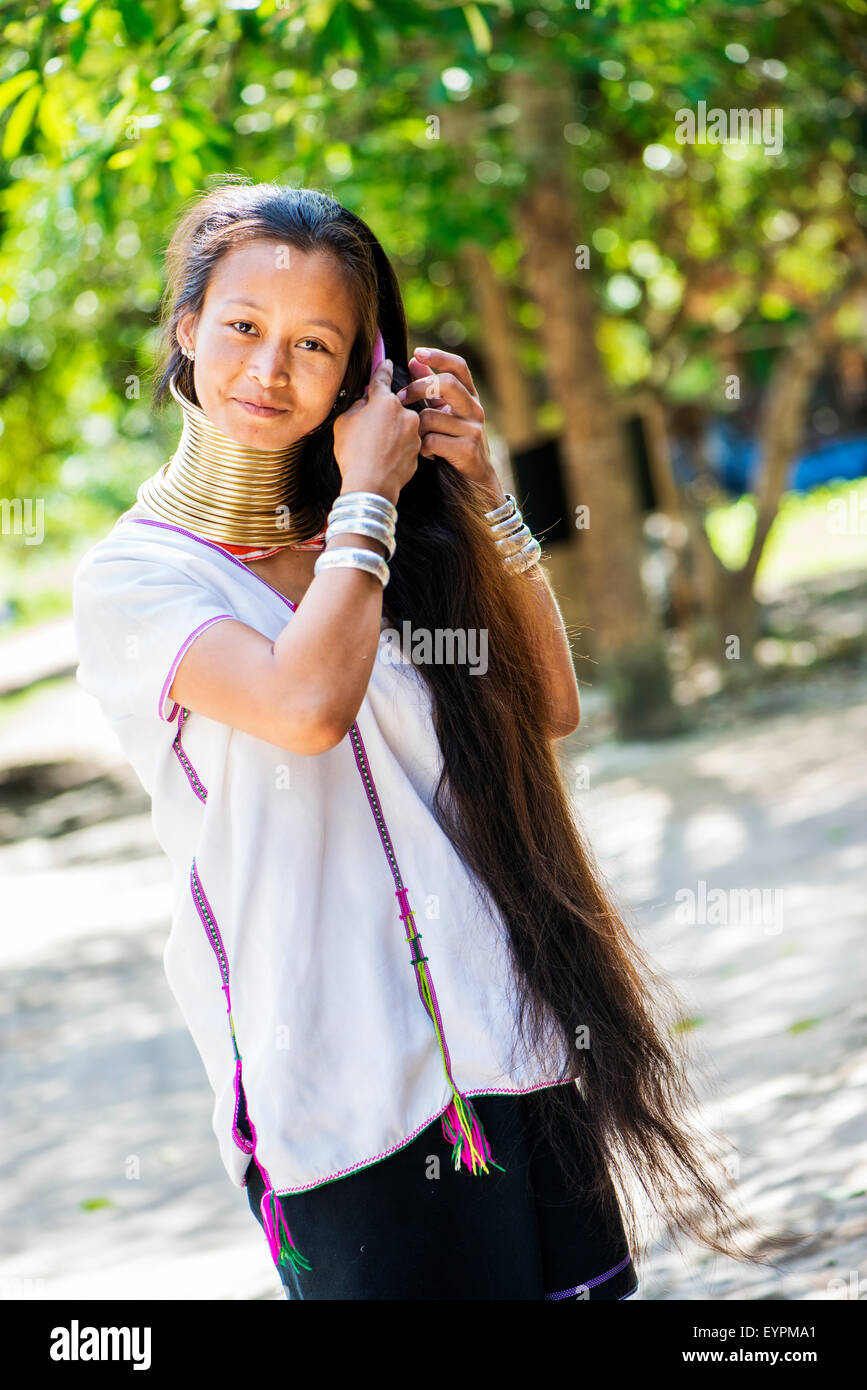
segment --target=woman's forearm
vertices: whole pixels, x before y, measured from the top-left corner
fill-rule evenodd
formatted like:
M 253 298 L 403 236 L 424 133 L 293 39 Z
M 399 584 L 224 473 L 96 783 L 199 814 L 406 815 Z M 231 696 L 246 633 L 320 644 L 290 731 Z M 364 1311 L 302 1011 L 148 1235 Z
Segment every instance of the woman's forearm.
M 531 582 L 538 613 L 539 663 L 548 674 L 547 688 L 551 707 L 551 733 L 554 738 L 562 738 L 573 732 L 580 722 L 580 699 L 571 650 L 559 605 L 541 563 L 536 563 L 522 576 Z
M 528 569 L 522 577 L 530 581 L 537 610 L 540 665 L 548 675 L 546 687 L 550 703 L 550 731 L 553 738 L 567 737 L 580 723 L 580 696 L 570 647 L 559 605 L 541 564 L 537 563 Z M 480 487 L 486 510 L 492 510 L 505 501 L 505 492 L 496 475 L 492 474 Z M 504 572 L 504 581 L 513 578 Z

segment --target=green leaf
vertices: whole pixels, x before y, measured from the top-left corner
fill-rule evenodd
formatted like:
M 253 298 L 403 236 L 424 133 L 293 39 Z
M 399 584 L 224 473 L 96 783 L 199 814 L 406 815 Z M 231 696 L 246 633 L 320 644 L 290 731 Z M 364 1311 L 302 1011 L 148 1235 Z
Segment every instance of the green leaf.
M 80 1204 L 81 1209 L 87 1211 L 96 1210 L 108 1207 L 111 1207 L 115 1205 L 111 1199 L 105 1198 L 93 1198 L 91 1199 L 84 1199 Z
M 33 69 L 26 69 L 0 84 L 0 112 L 4 111 L 7 107 L 17 100 L 22 93 L 38 80 L 38 73 Z
M 49 142 L 59 148 L 66 142 L 73 140 L 76 134 L 76 128 L 57 93 L 53 91 L 46 91 L 39 108 L 38 119 L 41 130 Z
M 492 48 L 492 38 L 489 26 L 477 4 L 463 5 L 463 13 L 470 31 L 476 51 L 480 53 L 489 53 Z
M 316 15 L 317 23 L 323 23 L 312 44 L 310 54 L 310 65 L 313 70 L 318 70 L 327 60 L 345 52 L 349 36 L 348 21 L 348 7 L 341 3 L 336 3 L 326 18 L 326 7 L 317 8 Z
M 343 8 L 341 0 L 313 0 L 307 6 L 305 18 L 308 29 L 313 33 L 321 34 L 334 20 L 335 11 Z
M 130 38 L 135 41 L 151 38 L 154 32 L 154 25 L 152 17 L 144 7 L 135 0 L 117 0 L 117 5 L 127 32 Z
M 367 16 L 358 9 L 353 8 L 349 10 L 350 24 L 354 29 L 364 58 L 369 64 L 378 64 L 381 59 L 380 45 L 376 32 Z
M 30 87 L 18 101 L 7 122 L 2 145 L 2 155 L 4 159 L 11 160 L 18 154 L 31 128 L 34 113 L 43 94 L 41 85 Z
M 822 1018 L 808 1018 L 799 1020 L 790 1025 L 787 1031 L 791 1034 L 795 1035 L 808 1030 L 820 1023 Z

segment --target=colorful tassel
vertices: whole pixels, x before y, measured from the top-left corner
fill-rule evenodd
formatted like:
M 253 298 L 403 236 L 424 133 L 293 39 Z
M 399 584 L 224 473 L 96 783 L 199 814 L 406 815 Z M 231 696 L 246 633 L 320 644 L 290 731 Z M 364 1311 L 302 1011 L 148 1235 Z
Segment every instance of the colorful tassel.
M 442 1131 L 446 1139 L 453 1144 L 452 1154 L 455 1170 L 459 1170 L 462 1161 L 475 1176 L 478 1167 L 488 1174 L 487 1159 L 501 1171 L 507 1171 L 494 1160 L 480 1121 L 472 1104 L 468 1098 L 456 1093 L 456 1098 L 444 1113 L 442 1121 Z
M 277 1200 L 272 1186 L 263 1195 L 260 1206 L 265 1232 L 271 1255 L 275 1265 L 285 1267 L 290 1264 L 298 1272 L 312 1269 L 310 1262 L 298 1251 L 285 1220 L 282 1209 Z
M 455 1097 L 441 1118 L 443 1135 L 452 1145 L 452 1155 L 456 1172 L 462 1162 L 473 1175 L 488 1173 L 488 1162 L 501 1171 L 507 1171 L 494 1160 L 480 1121 L 470 1101 L 459 1091 L 452 1074 L 451 1061 L 432 977 L 427 966 L 428 957 L 421 952 L 421 939 L 399 870 L 396 857 L 370 770 L 361 734 L 356 723 L 349 730 L 356 761 L 396 887 L 395 895 L 400 906 L 399 918 L 404 922 L 419 995 L 436 1033 L 444 1072 Z
M 442 1129 L 444 1136 L 453 1146 L 452 1154 L 455 1170 L 458 1171 L 462 1161 L 474 1176 L 480 1170 L 488 1174 L 487 1160 L 502 1171 L 506 1171 L 493 1158 L 480 1121 L 469 1099 L 459 1092 L 452 1079 L 450 1058 L 432 980 L 426 965 L 428 957 L 421 954 L 421 934 L 417 932 L 416 925 L 405 887 L 401 886 L 396 892 L 402 910 L 400 917 L 408 929 L 407 940 L 410 946 L 411 958 L 417 972 L 417 984 L 422 1001 L 435 1029 L 440 1049 L 444 1070 L 455 1097 L 443 1116 Z

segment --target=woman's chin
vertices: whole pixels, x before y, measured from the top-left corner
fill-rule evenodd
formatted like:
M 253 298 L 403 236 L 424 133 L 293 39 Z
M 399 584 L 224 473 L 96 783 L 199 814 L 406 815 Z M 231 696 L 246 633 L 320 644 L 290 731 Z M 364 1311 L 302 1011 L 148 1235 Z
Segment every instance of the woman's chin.
M 220 425 L 226 434 L 237 443 L 248 447 L 271 450 L 287 448 L 301 437 L 293 416 L 287 411 L 278 416 L 253 418 L 239 405 L 237 413 L 233 411 L 231 420 L 226 420 Z M 244 418 L 239 420 L 236 413 L 241 414 Z

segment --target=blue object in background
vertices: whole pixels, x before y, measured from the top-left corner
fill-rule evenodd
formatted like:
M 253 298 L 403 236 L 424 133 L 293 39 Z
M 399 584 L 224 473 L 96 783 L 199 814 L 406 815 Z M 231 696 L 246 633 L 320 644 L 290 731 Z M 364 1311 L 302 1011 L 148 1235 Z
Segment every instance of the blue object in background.
M 795 462 L 790 477 L 789 488 L 796 491 L 808 491 L 820 484 L 838 480 L 851 480 L 867 475 L 867 438 L 862 436 L 846 439 L 836 439 L 821 447 L 803 455 Z
M 789 472 L 785 491 L 807 492 L 820 485 L 841 480 L 850 480 L 867 476 L 867 435 L 831 439 L 827 444 L 810 448 L 794 460 Z M 723 488 L 733 496 L 755 491 L 758 462 L 758 447 L 755 440 L 744 436 L 724 417 L 715 417 L 710 422 L 705 439 L 705 457 Z M 688 481 L 691 473 L 680 448 L 675 446 L 675 473 L 678 481 Z

